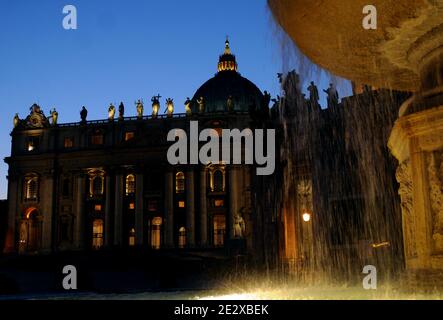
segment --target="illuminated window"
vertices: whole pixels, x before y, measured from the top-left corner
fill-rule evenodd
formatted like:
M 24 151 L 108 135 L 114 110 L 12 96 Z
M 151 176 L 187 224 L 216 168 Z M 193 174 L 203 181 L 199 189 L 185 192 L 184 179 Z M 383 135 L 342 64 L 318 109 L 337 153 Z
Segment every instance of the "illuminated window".
M 156 250 L 160 249 L 161 245 L 161 234 L 162 218 L 160 217 L 156 217 L 152 219 L 151 228 L 151 247 Z
M 136 203 L 133 202 L 129 203 L 129 208 L 130 210 L 134 210 L 135 208 L 135 204 Z
M 224 182 L 223 172 L 220 170 L 216 170 L 213 174 L 213 191 L 216 192 L 223 192 L 224 190 L 224 185 L 223 180 Z
M 131 228 L 129 234 L 129 246 L 135 246 L 135 229 L 133 228 Z
M 176 175 L 176 193 L 183 193 L 185 190 L 185 176 L 183 172 L 178 172 Z
M 95 251 L 96 250 L 100 249 L 103 245 L 103 220 L 101 219 L 96 219 L 93 221 L 92 240 L 92 247 Z
M 27 151 L 31 152 L 36 150 L 39 148 L 40 142 L 40 137 L 38 136 L 31 136 L 27 138 L 26 146 L 27 150 Z
M 99 196 L 104 194 L 104 177 L 100 175 L 95 175 L 97 176 L 92 176 L 90 179 L 90 195 L 93 196 Z
M 30 177 L 26 177 L 25 180 L 25 196 L 26 200 L 37 200 L 38 196 L 38 187 L 39 183 L 38 181 L 38 177 L 34 176 Z
M 224 205 L 224 200 L 220 199 L 216 199 L 215 201 L 214 199 L 214 206 L 217 207 L 223 207 Z
M 135 176 L 131 174 L 126 177 L 126 195 L 130 195 L 135 193 Z
M 214 217 L 213 224 L 214 234 L 214 238 L 213 239 L 215 248 L 216 247 L 220 247 L 224 246 L 224 245 L 226 226 L 225 216 L 217 215 L 215 216 Z
M 94 210 L 97 212 L 101 212 L 102 210 L 102 205 L 98 204 L 94 206 Z
M 185 208 L 185 201 L 179 201 L 178 203 L 178 207 L 181 208 Z
M 65 137 L 64 140 L 64 148 L 72 148 L 74 143 L 74 139 L 71 137 Z
M 178 244 L 179 248 L 185 248 L 186 244 L 186 229 L 185 227 L 181 227 L 179 230 L 179 242 Z
M 134 138 L 135 137 L 135 133 L 133 132 L 126 132 L 125 135 L 124 140 L 127 141 L 128 141 Z
M 94 133 L 91 137 L 91 144 L 94 145 L 103 145 L 104 141 L 104 139 L 103 134 L 102 134 L 98 132 L 96 133 Z

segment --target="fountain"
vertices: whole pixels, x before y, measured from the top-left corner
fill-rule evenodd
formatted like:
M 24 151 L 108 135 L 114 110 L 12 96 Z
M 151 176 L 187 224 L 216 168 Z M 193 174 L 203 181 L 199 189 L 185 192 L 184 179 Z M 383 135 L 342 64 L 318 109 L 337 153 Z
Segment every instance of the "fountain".
M 442 196 L 443 176 L 443 0 L 375 0 L 370 2 L 378 11 L 377 30 L 366 30 L 362 24 L 364 17 L 363 9 L 368 3 L 364 0 L 335 0 L 327 1 L 305 0 L 267 0 L 276 21 L 292 39 L 302 53 L 318 65 L 337 75 L 358 83 L 371 85 L 375 87 L 407 91 L 415 93 L 401 107 L 389 138 L 388 147 L 398 161 L 397 178 L 400 185 L 399 192 L 401 199 L 403 241 L 407 279 L 417 285 L 443 284 L 443 200 Z

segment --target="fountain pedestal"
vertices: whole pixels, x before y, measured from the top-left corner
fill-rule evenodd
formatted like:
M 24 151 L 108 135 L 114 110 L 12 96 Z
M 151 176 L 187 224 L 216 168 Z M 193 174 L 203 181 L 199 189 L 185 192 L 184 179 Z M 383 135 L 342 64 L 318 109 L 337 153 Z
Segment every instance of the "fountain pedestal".
M 402 116 L 396 121 L 389 140 L 388 145 L 392 153 L 399 162 L 396 176 L 400 186 L 399 191 L 402 207 L 403 234 L 406 268 L 410 270 L 441 269 L 443 274 L 443 195 L 442 191 L 443 183 L 443 105 L 429 109 Z

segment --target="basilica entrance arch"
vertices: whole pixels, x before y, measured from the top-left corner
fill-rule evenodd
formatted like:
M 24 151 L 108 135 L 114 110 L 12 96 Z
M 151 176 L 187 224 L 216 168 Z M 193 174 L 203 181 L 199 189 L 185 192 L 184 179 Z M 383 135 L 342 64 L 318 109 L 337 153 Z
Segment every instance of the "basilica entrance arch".
M 37 252 L 41 249 L 42 241 L 42 218 L 37 208 L 32 207 L 25 210 L 22 220 L 21 219 L 20 224 L 19 253 L 32 253 Z

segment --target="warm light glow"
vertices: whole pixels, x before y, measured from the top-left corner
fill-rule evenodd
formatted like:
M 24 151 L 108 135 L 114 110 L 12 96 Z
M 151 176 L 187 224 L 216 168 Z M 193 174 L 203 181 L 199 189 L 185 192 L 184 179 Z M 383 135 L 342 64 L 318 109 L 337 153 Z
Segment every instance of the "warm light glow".
M 302 216 L 304 222 L 309 222 L 311 218 L 311 215 L 309 213 L 305 212 Z
M 378 248 L 388 246 L 390 246 L 390 243 L 387 241 L 383 241 L 385 242 L 377 243 L 372 244 L 373 249 L 374 248 Z
M 102 206 L 100 205 L 95 205 L 95 211 L 101 211 L 102 210 Z
M 183 201 L 179 201 L 178 204 L 179 208 L 185 208 L 185 202 Z

